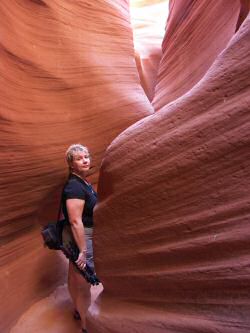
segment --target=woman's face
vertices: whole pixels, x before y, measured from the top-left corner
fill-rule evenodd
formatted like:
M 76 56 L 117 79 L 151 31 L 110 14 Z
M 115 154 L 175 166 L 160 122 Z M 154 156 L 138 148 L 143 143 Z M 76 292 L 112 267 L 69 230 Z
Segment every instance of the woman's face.
M 72 171 L 78 174 L 84 174 L 89 170 L 90 166 L 90 156 L 88 152 L 87 151 L 83 152 L 79 151 L 74 154 L 72 164 L 71 162 L 71 167 Z

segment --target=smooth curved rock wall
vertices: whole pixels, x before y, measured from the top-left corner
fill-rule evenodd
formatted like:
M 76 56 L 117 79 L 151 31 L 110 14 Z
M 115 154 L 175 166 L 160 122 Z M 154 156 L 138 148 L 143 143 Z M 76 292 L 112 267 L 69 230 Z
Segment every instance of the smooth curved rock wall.
M 100 161 L 107 146 L 120 132 L 139 119 L 152 113 L 153 109 L 141 88 L 135 62 L 132 35 L 127 1 L 97 1 L 87 0 L 77 1 L 59 0 L 51 1 L 5 0 L 0 3 L 1 28 L 0 47 L 0 69 L 2 74 L 0 83 L 1 151 L 0 169 L 1 173 L 1 234 L 2 238 L 0 283 L 1 287 L 1 332 L 6 332 L 19 316 L 35 301 L 49 294 L 56 284 L 61 283 L 66 279 L 65 268 L 56 254 L 43 249 L 37 221 L 43 224 L 56 217 L 58 204 L 58 190 L 62 185 L 67 173 L 67 169 L 64 160 L 64 153 L 69 144 L 81 142 L 89 147 L 93 155 L 94 171 L 91 181 L 96 182 Z
M 99 187 L 99 201 L 95 214 L 95 254 L 97 271 L 103 281 L 105 289 L 98 302 L 91 307 L 89 318 L 89 330 L 98 333 L 132 332 L 171 333 L 197 332 L 202 333 L 248 333 L 250 329 L 249 311 L 250 307 L 249 293 L 250 279 L 249 263 L 250 259 L 249 227 L 250 205 L 249 199 L 250 183 L 250 77 L 250 14 L 238 31 L 201 80 L 183 96 L 162 108 L 159 112 L 136 123 L 116 138 L 107 151 L 101 169 Z M 206 22 L 206 12 L 200 12 L 199 20 Z M 231 23 L 231 33 L 235 28 L 235 18 Z M 168 101 L 168 88 L 166 85 L 165 96 Z M 161 103 L 161 95 L 156 96 Z M 207 29 L 213 29 L 210 23 Z
M 162 46 L 163 55 L 159 67 L 158 76 L 153 103 L 155 110 L 159 110 L 170 102 L 181 96 L 192 88 L 204 75 L 210 67 L 218 55 L 225 47 L 235 32 L 240 11 L 241 6 L 240 1 L 236 0 L 229 1 L 225 0 L 213 0 L 209 1 L 203 0 L 199 1 L 187 0 L 172 0 L 170 3 L 170 9 L 166 32 Z

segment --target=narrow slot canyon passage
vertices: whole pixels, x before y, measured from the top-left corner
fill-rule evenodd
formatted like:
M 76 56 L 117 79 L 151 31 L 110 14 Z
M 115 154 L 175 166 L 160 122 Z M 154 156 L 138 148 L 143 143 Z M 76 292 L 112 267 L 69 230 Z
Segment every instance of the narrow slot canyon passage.
M 149 100 L 152 101 L 154 95 L 154 91 L 157 79 L 159 65 L 162 55 L 161 45 L 165 34 L 165 29 L 168 16 L 169 0 L 153 1 L 148 1 L 132 0 L 130 3 L 131 22 L 133 30 L 135 54 L 137 67 L 138 69 L 141 84 Z
M 142 87 L 148 98 L 152 100 L 159 62 L 161 57 L 161 43 L 164 36 L 166 21 L 168 13 L 168 0 L 152 1 L 131 0 L 128 19 L 131 20 L 131 30 L 133 37 L 134 50 L 138 73 Z M 46 297 L 35 303 L 24 312 L 11 329 L 9 333 L 29 333 L 38 332 L 58 333 L 79 332 L 80 328 L 80 321 L 73 318 L 74 308 L 67 288 L 66 277 L 60 277 L 61 282 L 58 287 L 54 290 Z M 91 303 L 92 305 L 103 289 L 102 285 L 91 287 Z M 50 218 L 47 215 L 39 212 L 39 222 Z M 66 269 L 67 263 L 61 255 L 57 253 L 62 261 L 61 264 Z M 97 176 L 93 174 L 92 179 L 95 184 L 97 181 Z M 48 204 L 53 207 L 54 203 L 54 199 L 50 199 L 53 202 Z
M 62 253 L 44 248 L 40 228 L 56 220 L 62 189 L 68 177 L 68 167 L 64 154 L 71 143 L 80 143 L 87 146 L 91 154 L 91 166 L 86 179 L 98 193 L 98 200 L 94 210 L 94 256 L 96 272 L 103 285 L 91 287 L 91 304 L 87 316 L 87 333 L 213 333 L 249 333 L 250 245 L 249 241 L 250 145 L 250 0 L 106 0 L 102 1 L 84 0 L 2 0 L 0 4 L 1 27 L 0 42 L 0 117 L 1 121 L 0 160 L 0 237 L 0 333 L 81 333 L 81 322 L 73 318 L 74 307 L 67 288 L 68 261 Z

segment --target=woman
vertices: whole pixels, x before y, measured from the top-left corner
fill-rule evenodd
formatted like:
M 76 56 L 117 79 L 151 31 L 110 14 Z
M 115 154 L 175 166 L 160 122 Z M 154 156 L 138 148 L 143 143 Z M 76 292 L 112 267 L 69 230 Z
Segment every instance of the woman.
M 69 221 L 74 238 L 80 252 L 76 264 L 81 269 L 85 268 L 86 262 L 93 270 L 94 268 L 92 242 L 93 224 L 93 210 L 97 200 L 96 193 L 91 186 L 86 180 L 86 176 L 90 167 L 90 156 L 87 148 L 79 144 L 72 144 L 66 152 L 66 159 L 70 170 L 69 178 L 64 188 L 62 198 L 62 207 L 65 218 Z M 82 324 L 82 332 L 87 333 L 86 328 L 86 313 L 90 304 L 90 286 L 79 273 L 72 263 L 69 264 L 68 286 L 74 305 L 80 315 Z

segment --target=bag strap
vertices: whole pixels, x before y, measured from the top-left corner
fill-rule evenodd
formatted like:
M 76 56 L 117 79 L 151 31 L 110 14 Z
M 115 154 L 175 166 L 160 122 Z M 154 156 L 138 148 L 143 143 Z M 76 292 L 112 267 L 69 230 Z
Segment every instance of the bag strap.
M 57 217 L 57 221 L 60 221 L 61 219 L 65 219 L 65 218 L 64 214 L 62 210 L 63 194 L 65 188 L 67 184 L 67 182 L 66 182 L 63 187 L 61 195 L 60 203 L 58 212 Z M 71 174 L 69 174 L 68 179 L 70 178 Z M 64 217 L 60 218 L 61 214 L 62 216 Z
M 62 210 L 63 194 L 65 186 L 66 186 L 66 183 L 63 187 L 61 195 L 59 207 L 57 217 L 57 222 L 62 219 L 60 217 L 62 214 L 64 219 L 65 218 Z
M 57 221 L 61 220 L 60 219 L 60 218 L 62 211 L 62 198 L 60 201 L 57 217 Z

